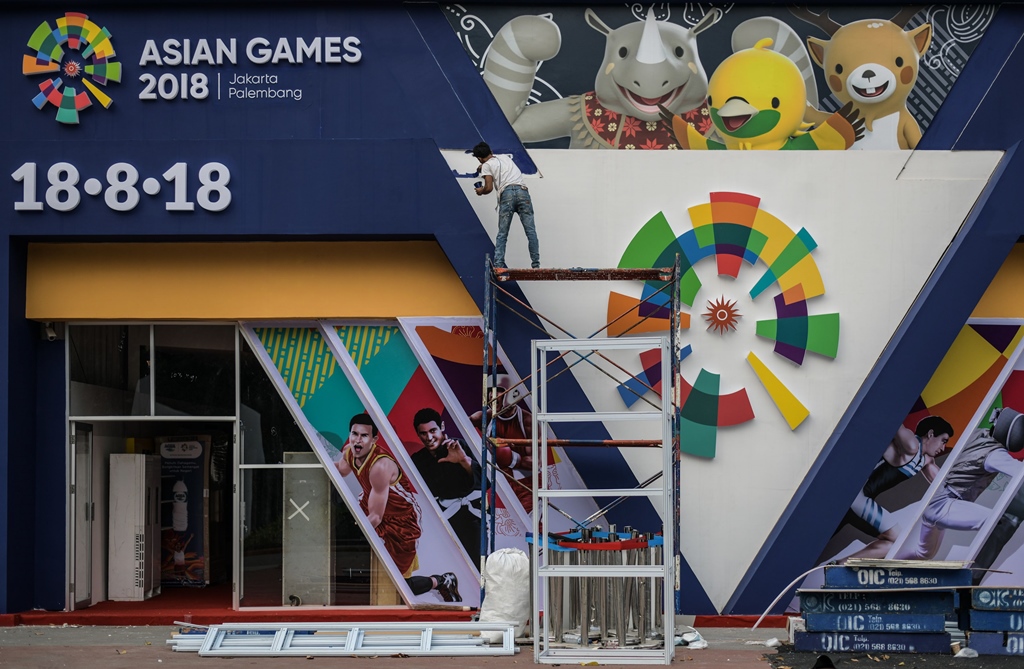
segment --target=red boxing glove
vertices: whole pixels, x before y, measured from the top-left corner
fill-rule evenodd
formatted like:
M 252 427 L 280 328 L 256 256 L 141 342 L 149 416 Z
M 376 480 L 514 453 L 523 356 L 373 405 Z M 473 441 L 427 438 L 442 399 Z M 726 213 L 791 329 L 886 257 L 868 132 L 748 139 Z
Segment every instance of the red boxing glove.
M 497 464 L 500 468 L 515 468 L 521 459 L 518 453 L 514 452 L 511 448 L 506 446 L 497 448 L 495 453 L 495 457 Z

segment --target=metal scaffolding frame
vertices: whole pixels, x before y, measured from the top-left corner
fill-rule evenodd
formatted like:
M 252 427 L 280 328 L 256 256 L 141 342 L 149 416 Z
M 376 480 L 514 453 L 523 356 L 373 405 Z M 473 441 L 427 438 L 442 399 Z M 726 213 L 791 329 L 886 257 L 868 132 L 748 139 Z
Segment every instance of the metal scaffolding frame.
M 549 541 L 532 541 L 534 659 L 542 664 L 580 661 L 669 665 L 674 653 L 675 566 L 678 549 L 679 508 L 676 501 L 679 476 L 679 421 L 678 402 L 680 261 L 677 256 L 673 267 L 648 269 L 517 269 L 495 268 L 487 258 L 484 304 L 484 433 L 482 498 L 484 505 L 481 553 L 486 557 L 494 548 L 495 519 L 496 448 L 503 446 L 529 446 L 533 455 L 533 538 L 545 536 L 551 510 L 567 517 L 589 537 L 593 522 L 627 499 L 640 496 L 649 498 L 668 522 L 663 527 L 658 563 L 647 557 L 635 561 L 623 550 L 618 564 L 565 565 L 547 561 L 550 542 L 575 536 L 549 537 Z M 610 338 L 600 335 L 635 310 L 639 317 L 640 307 L 635 305 L 586 337 L 577 337 L 553 320 L 536 311 L 502 284 L 515 281 L 582 281 L 639 280 L 662 285 L 639 303 L 670 307 L 669 326 L 666 335 Z M 610 645 L 591 644 L 589 607 L 575 644 L 563 644 L 560 609 L 557 624 L 542 614 L 542 603 L 550 601 L 553 582 L 560 595 L 565 580 L 575 578 L 605 588 L 608 583 L 647 584 L 616 591 L 621 595 L 646 588 L 661 592 L 660 611 L 655 603 L 650 609 L 652 619 L 661 620 L 660 629 L 627 641 L 625 629 L 630 623 L 630 614 L 618 619 L 617 639 Z M 550 446 L 581 448 L 662 448 L 662 470 L 636 487 L 598 490 L 550 490 L 547 486 L 547 452 Z M 641 386 L 636 396 L 655 410 L 611 412 L 549 413 L 547 384 L 581 362 L 591 365 L 618 383 L 608 366 Z M 498 388 L 498 313 L 501 308 L 530 323 L 541 335 L 531 343 L 531 372 L 512 388 Z M 559 422 L 597 422 L 609 420 L 661 421 L 661 436 L 656 439 L 548 439 L 547 426 Z M 529 382 L 534 399 L 531 439 L 497 438 L 495 420 L 504 395 Z M 653 387 L 603 354 L 602 350 L 645 349 L 661 349 L 662 384 L 660 403 L 644 397 Z M 587 519 L 575 520 L 551 502 L 552 498 L 591 496 L 616 498 Z M 566 368 L 549 375 L 550 365 L 571 356 Z M 545 325 L 563 334 L 567 338 L 552 339 Z M 661 478 L 660 487 L 650 485 Z

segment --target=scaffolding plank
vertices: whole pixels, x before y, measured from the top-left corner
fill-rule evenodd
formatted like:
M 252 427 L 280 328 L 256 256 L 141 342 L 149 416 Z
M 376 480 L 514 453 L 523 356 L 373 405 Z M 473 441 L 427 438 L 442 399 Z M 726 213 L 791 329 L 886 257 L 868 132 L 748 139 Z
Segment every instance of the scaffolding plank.
M 539 498 L 543 499 L 554 498 L 573 498 L 585 496 L 587 497 L 602 498 L 614 497 L 618 498 L 627 497 L 660 497 L 665 491 L 661 488 L 643 488 L 589 489 L 578 489 L 562 488 L 541 490 L 537 492 Z
M 548 439 L 544 442 L 549 446 L 554 447 L 653 447 L 659 448 L 663 446 L 662 439 L 629 439 L 621 440 L 611 439 L 607 440 L 587 439 Z M 489 442 L 497 446 L 532 446 L 532 439 L 488 437 Z
M 595 281 L 624 280 L 652 281 L 669 282 L 673 280 L 673 268 L 583 268 L 493 268 L 494 279 L 499 282 L 510 281 L 570 281 L 591 280 Z
M 659 412 L 638 411 L 634 412 L 598 412 L 537 412 L 536 417 L 538 421 L 546 423 L 571 422 L 602 422 L 625 421 L 645 421 L 664 420 L 663 414 Z

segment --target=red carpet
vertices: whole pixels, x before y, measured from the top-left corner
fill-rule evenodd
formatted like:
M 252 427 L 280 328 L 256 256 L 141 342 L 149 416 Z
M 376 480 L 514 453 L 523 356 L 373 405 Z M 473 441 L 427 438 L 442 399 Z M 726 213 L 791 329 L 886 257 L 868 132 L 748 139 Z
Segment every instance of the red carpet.
M 177 622 L 205 625 L 227 622 L 279 622 L 283 621 L 306 622 L 428 622 L 469 620 L 473 612 L 467 611 L 411 609 L 403 606 L 380 607 L 372 606 L 355 606 L 338 608 L 300 607 L 271 610 L 231 609 L 231 585 L 219 585 L 200 589 L 186 588 L 165 588 L 160 596 L 141 602 L 122 602 L 106 601 L 82 610 L 69 612 L 36 610 L 12 614 L 0 614 L 0 626 L 38 625 L 131 626 L 170 626 Z M 757 616 L 697 615 L 693 627 L 750 627 L 757 620 Z M 765 628 L 786 628 L 786 616 L 766 616 L 759 626 Z
M 735 628 L 751 628 L 758 620 L 760 616 L 754 615 L 696 615 L 693 626 L 698 629 L 702 627 Z M 760 623 L 759 628 L 769 629 L 786 629 L 788 615 L 767 615 Z
M 105 601 L 82 610 L 69 612 L 35 610 L 12 614 L 0 614 L 0 626 L 63 624 L 93 626 L 146 626 L 173 625 L 176 621 L 204 625 L 228 622 L 273 622 L 284 621 L 307 622 L 397 622 L 466 621 L 473 613 L 469 611 L 435 610 L 415 610 L 402 606 L 387 607 L 357 606 L 340 608 L 300 607 L 272 610 L 231 609 L 232 598 L 229 584 L 199 589 L 185 588 L 167 588 L 159 595 L 143 602 L 123 602 Z

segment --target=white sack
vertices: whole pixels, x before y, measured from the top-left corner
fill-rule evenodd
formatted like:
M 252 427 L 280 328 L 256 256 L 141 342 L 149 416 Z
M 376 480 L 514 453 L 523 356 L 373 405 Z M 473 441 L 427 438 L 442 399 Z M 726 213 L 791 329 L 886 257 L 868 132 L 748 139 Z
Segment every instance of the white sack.
M 485 597 L 480 610 L 479 618 L 480 622 L 507 622 L 516 624 L 515 633 L 517 637 L 522 637 L 531 616 L 531 577 L 529 559 L 525 552 L 516 548 L 503 548 L 495 551 L 488 556 L 485 563 L 484 576 Z M 501 643 L 501 632 L 482 632 L 483 636 L 491 643 Z

